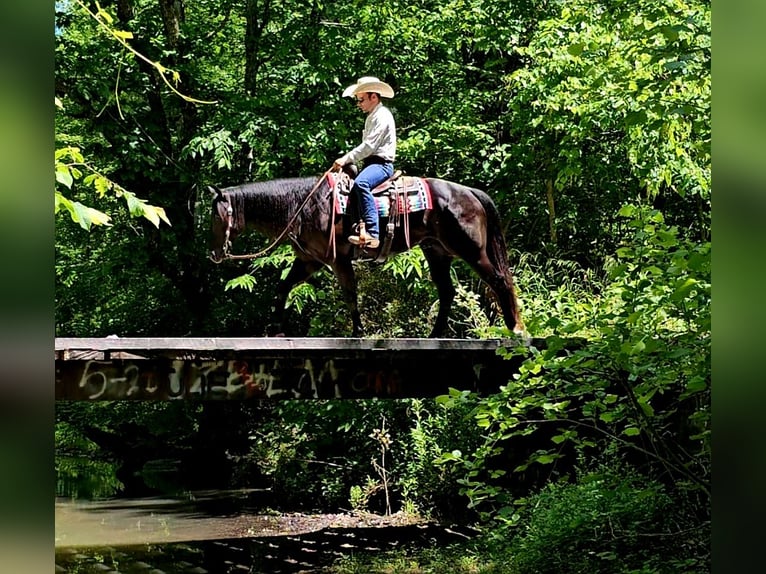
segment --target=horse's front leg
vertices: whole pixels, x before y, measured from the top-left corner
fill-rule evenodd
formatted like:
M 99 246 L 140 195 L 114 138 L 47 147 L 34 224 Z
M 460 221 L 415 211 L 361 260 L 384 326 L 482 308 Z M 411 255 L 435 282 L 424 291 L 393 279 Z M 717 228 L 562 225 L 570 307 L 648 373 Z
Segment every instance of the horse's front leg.
M 303 260 L 296 258 L 293 262 L 292 267 L 285 278 L 279 282 L 271 310 L 271 322 L 267 327 L 267 336 L 285 336 L 283 327 L 287 297 L 294 287 L 308 278 L 322 266 L 314 260 Z
M 357 284 L 354 270 L 350 259 L 344 258 L 339 258 L 334 261 L 333 268 L 339 282 L 342 292 L 343 298 L 350 312 L 352 321 L 352 336 L 359 337 L 363 336 L 363 331 L 360 314 L 358 306 L 358 299 Z

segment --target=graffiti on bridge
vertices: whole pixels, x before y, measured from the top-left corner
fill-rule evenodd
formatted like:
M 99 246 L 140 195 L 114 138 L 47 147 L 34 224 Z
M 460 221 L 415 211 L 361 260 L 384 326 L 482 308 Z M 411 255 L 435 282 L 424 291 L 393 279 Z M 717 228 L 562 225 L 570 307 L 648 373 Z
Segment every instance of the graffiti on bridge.
M 200 398 L 211 399 L 344 398 L 375 396 L 401 396 L 403 379 L 400 370 L 390 365 L 382 365 L 358 360 L 338 359 L 306 359 L 216 360 L 95 360 L 63 362 L 57 366 L 57 398 L 88 400 L 143 399 L 169 399 Z

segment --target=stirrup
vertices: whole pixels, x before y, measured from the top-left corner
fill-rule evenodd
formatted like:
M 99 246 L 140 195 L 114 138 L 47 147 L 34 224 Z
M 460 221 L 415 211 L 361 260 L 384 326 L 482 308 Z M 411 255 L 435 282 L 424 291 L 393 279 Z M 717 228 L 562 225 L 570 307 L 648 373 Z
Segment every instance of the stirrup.
M 372 249 L 377 249 L 380 244 L 380 240 L 365 234 L 365 236 L 357 236 L 353 235 L 348 237 L 349 242 L 355 245 L 357 245 L 365 249 L 367 248 Z

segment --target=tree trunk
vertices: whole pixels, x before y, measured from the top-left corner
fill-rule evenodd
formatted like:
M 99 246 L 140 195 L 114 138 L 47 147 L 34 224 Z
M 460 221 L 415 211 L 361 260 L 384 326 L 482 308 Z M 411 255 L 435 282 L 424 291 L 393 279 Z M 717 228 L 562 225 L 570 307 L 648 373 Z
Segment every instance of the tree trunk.
M 247 0 L 246 5 L 245 57 L 245 75 L 244 84 L 245 92 L 250 95 L 256 94 L 257 86 L 257 75 L 260 65 L 259 52 L 261 39 L 265 28 L 270 19 L 270 0 Z
M 555 217 L 555 207 L 553 191 L 553 182 L 549 177 L 546 181 L 546 197 L 548 209 L 549 231 L 551 243 L 556 246 L 557 240 L 557 235 Z
M 167 44 L 173 54 L 169 58 L 170 67 L 178 71 L 181 79 L 180 85 L 185 86 L 185 90 L 190 90 L 194 84 L 192 77 L 180 70 L 181 63 L 185 61 L 186 50 L 180 34 L 181 26 L 185 19 L 185 8 L 183 0 L 159 0 L 160 7 Z M 196 104 L 181 99 L 181 118 L 180 135 L 177 153 L 172 157 L 178 157 L 181 147 L 187 143 L 196 133 L 197 115 Z

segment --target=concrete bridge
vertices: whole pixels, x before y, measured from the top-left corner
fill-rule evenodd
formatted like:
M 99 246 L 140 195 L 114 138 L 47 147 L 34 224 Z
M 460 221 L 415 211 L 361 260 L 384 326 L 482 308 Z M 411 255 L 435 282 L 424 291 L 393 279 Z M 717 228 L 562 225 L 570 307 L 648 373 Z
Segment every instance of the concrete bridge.
M 485 393 L 495 391 L 510 380 L 522 361 L 520 355 L 505 359 L 520 343 L 515 339 L 359 339 L 337 338 L 56 338 L 55 343 L 56 370 L 55 395 L 56 400 L 282 399 L 381 398 L 432 397 L 448 393 L 450 388 Z M 534 339 L 531 344 L 540 347 L 544 341 Z

